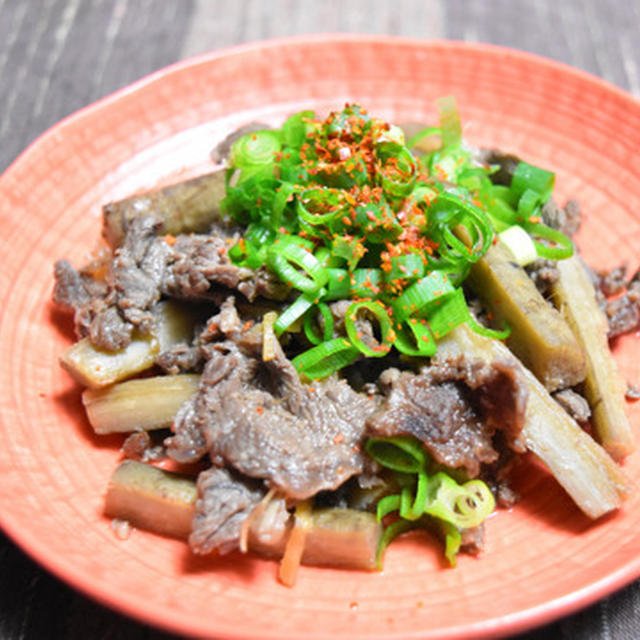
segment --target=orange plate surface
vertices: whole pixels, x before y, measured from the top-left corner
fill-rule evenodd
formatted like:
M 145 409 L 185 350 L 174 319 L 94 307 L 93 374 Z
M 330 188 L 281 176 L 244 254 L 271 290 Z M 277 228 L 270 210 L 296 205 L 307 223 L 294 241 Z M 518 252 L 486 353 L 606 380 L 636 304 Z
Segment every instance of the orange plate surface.
M 101 511 L 106 483 L 118 460 L 120 439 L 94 437 L 83 414 L 78 387 L 59 367 L 56 359 L 71 342 L 71 321 L 51 306 L 52 263 L 63 256 L 79 267 L 99 241 L 101 204 L 175 178 L 208 170 L 208 150 L 230 130 L 256 118 L 273 124 L 302 107 L 323 111 L 357 100 L 377 115 L 398 122 L 435 122 L 437 96 L 456 95 L 469 142 L 510 150 L 557 172 L 557 198 L 578 197 L 586 217 L 578 239 L 586 259 L 605 268 L 626 259 L 636 268 L 640 236 L 640 106 L 629 95 L 586 74 L 534 56 L 488 46 L 373 37 L 329 36 L 261 43 L 219 52 L 168 68 L 66 119 L 41 137 L 0 177 L 1 271 L 2 308 L 0 312 L 1 470 L 0 520 L 5 530 L 31 555 L 61 578 L 106 604 L 144 620 L 182 633 L 229 638 L 387 638 L 481 637 L 512 633 L 578 609 L 640 576 L 640 501 L 636 492 L 619 513 L 591 524 L 547 475 L 532 468 L 517 481 L 524 497 L 517 508 L 493 516 L 487 524 L 487 549 L 481 558 L 461 557 L 457 570 L 446 569 L 434 545 L 422 538 L 399 540 L 388 552 L 384 572 L 369 574 L 303 567 L 293 590 L 277 583 L 275 563 L 234 555 L 221 560 L 193 558 L 183 544 L 137 531 L 126 541 L 116 539 Z M 637 334 L 620 339 L 614 351 L 625 380 L 640 381 L 640 342 Z M 624 465 L 634 480 L 640 478 L 640 458 L 636 453 Z M 640 431 L 640 405 L 628 405 L 634 432 Z

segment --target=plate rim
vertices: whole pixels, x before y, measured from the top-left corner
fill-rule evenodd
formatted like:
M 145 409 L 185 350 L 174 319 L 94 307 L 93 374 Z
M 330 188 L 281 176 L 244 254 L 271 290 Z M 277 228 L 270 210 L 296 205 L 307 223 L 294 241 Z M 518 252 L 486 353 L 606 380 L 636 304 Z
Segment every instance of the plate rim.
M 261 51 L 319 43 L 376 43 L 414 47 L 418 49 L 452 48 L 482 55 L 488 54 L 506 56 L 573 76 L 625 101 L 634 109 L 640 109 L 640 98 L 596 75 L 542 55 L 496 44 L 443 39 L 424 39 L 387 35 L 335 33 L 320 33 L 257 40 L 207 52 L 169 64 L 67 115 L 40 134 L 14 158 L 0 176 L 0 190 L 11 177 L 50 137 L 62 134 L 67 127 L 72 127 L 127 97 L 135 94 L 156 83 L 161 83 L 175 74 L 182 74 L 200 65 L 212 65 L 218 60 Z M 448 628 L 446 638 L 500 637 L 539 627 L 584 608 L 622 588 L 640 577 L 640 558 L 636 558 L 582 589 L 553 600 L 494 619 Z M 14 544 L 31 559 L 78 592 L 130 618 L 177 633 L 202 633 L 202 628 L 188 620 L 184 612 L 175 612 L 169 616 L 161 612 L 157 618 L 151 619 L 124 598 L 119 598 L 99 581 L 86 582 L 86 571 L 66 566 L 62 560 L 48 555 L 45 543 L 31 531 L 23 531 L 0 510 L 0 527 Z M 427 630 L 406 634 L 403 637 L 429 638 L 443 637 L 440 631 L 435 635 Z M 218 630 L 227 638 L 254 638 L 227 628 Z M 290 634 L 273 633 L 263 637 L 296 637 Z M 353 638 L 388 637 L 368 634 L 361 636 L 356 633 Z M 5 418 L 0 416 L 0 427 L 5 428 Z

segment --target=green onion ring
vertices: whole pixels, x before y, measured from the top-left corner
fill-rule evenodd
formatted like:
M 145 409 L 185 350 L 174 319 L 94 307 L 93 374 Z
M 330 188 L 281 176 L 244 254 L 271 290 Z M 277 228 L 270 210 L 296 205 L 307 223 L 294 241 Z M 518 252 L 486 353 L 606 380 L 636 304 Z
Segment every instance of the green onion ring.
M 390 351 L 392 342 L 395 336 L 390 319 L 384 307 L 381 303 L 372 301 L 364 301 L 351 304 L 346 311 L 344 322 L 345 328 L 352 344 L 362 352 L 365 356 L 372 357 L 383 357 Z M 380 343 L 375 347 L 369 347 L 362 339 L 359 335 L 358 329 L 356 325 L 357 315 L 364 310 L 370 312 L 376 319 L 379 324 L 381 339 Z
M 328 277 L 327 271 L 310 251 L 293 242 L 286 242 L 276 241 L 267 252 L 267 264 L 280 278 L 284 282 L 305 293 L 313 294 L 326 284 Z M 295 265 L 308 275 L 304 275 L 292 265 Z
M 296 209 L 299 217 L 311 226 L 315 226 L 328 224 L 335 219 L 343 215 L 347 207 L 340 190 L 324 187 L 314 187 L 303 190 L 297 195 L 296 202 Z M 327 213 L 314 213 L 310 211 L 308 205 L 314 202 L 325 209 Z
M 308 340 L 314 345 L 318 345 L 332 338 L 334 326 L 334 319 L 330 309 L 327 304 L 323 302 L 319 302 L 315 307 L 310 307 L 305 313 L 303 321 L 303 326 L 304 332 Z M 318 336 L 313 322 L 316 311 L 320 312 L 324 321 L 324 329 L 322 337 Z
M 371 437 L 366 440 L 365 449 L 370 457 L 383 466 L 397 472 L 406 473 L 418 473 L 426 470 L 426 455 L 423 446 L 420 441 L 411 436 L 393 436 L 389 437 Z
M 360 356 L 360 351 L 344 338 L 336 338 L 316 346 L 300 354 L 293 359 L 292 363 L 300 375 L 312 380 L 322 379 L 336 372 L 354 362 Z

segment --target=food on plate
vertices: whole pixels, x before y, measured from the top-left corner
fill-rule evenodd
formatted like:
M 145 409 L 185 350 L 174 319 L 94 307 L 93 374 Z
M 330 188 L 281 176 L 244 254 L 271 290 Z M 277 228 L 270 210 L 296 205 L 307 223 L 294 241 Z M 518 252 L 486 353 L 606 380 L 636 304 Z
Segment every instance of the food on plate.
M 280 580 L 292 585 L 300 563 L 371 569 L 381 566 L 385 549 L 394 537 L 410 529 L 423 529 L 440 538 L 452 566 L 459 552 L 481 552 L 484 522 L 497 506 L 510 506 L 518 500 L 509 480 L 528 451 L 541 460 L 583 512 L 595 519 L 620 507 L 631 487 L 618 463 L 634 448 L 620 382 L 607 340 L 607 315 L 628 330 L 639 316 L 634 277 L 627 283 L 620 274 L 591 272 L 581 261 L 572 240 L 580 219 L 575 202 L 559 208 L 552 197 L 555 174 L 498 151 L 473 149 L 464 142 L 455 100 L 442 98 L 438 127 L 419 127 L 411 136 L 352 104 L 321 119 L 308 110 L 291 115 L 279 129 L 250 127 L 226 139 L 214 153 L 226 166 L 201 177 L 104 206 L 104 247 L 92 262 L 78 270 L 65 260 L 56 262 L 54 300 L 73 311 L 78 341 L 61 356 L 61 364 L 82 386 L 88 418 L 96 433 L 130 432 L 107 490 L 106 514 L 156 532 L 187 539 L 195 554 L 253 551 L 281 559 Z M 624 309 L 607 300 L 614 279 L 627 289 Z M 158 468 L 165 459 L 189 474 Z M 592 417 L 595 440 L 582 426 Z

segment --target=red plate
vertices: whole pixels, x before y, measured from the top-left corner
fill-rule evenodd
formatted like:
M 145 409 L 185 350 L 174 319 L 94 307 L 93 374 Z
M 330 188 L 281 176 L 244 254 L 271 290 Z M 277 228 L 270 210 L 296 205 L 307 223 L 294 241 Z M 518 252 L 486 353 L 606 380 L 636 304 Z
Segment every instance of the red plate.
M 435 98 L 452 93 L 457 97 L 469 142 L 508 149 L 556 172 L 559 200 L 575 195 L 583 205 L 586 220 L 578 238 L 584 254 L 594 265 L 612 266 L 627 258 L 635 269 L 640 241 L 640 106 L 629 95 L 588 75 L 538 57 L 490 46 L 371 37 L 330 36 L 261 43 L 212 54 L 164 70 L 66 119 L 35 142 L 0 179 L 3 263 L 0 279 L 4 302 L 0 317 L 1 465 L 0 520 L 7 533 L 44 566 L 76 587 L 123 612 L 177 632 L 229 638 L 285 638 L 478 637 L 512 633 L 572 612 L 640 576 L 640 504 L 635 494 L 618 514 L 591 524 L 547 475 L 539 471 L 519 480 L 524 496 L 518 508 L 492 516 L 487 526 L 487 551 L 481 559 L 462 557 L 456 570 L 446 569 L 433 544 L 419 538 L 396 542 L 388 553 L 384 572 L 369 574 L 303 567 L 294 590 L 277 583 L 275 563 L 234 555 L 221 560 L 193 558 L 183 544 L 137 531 L 126 541 L 116 539 L 101 511 L 106 483 L 119 458 L 119 439 L 94 437 L 84 417 L 77 385 L 58 367 L 57 357 L 71 343 L 70 322 L 50 305 L 53 260 L 64 256 L 79 266 L 100 238 L 100 204 L 175 177 L 207 170 L 209 149 L 235 126 L 258 118 L 276 123 L 289 112 L 310 107 L 322 111 L 355 101 L 390 121 L 435 121 Z M 624 379 L 640 381 L 640 345 L 637 334 L 621 339 L 614 350 Z M 625 466 L 633 480 L 640 478 L 640 458 L 634 454 Z M 628 405 L 634 431 L 640 430 L 640 405 Z

